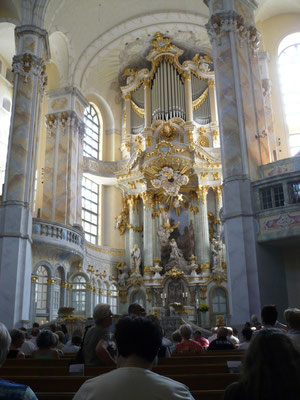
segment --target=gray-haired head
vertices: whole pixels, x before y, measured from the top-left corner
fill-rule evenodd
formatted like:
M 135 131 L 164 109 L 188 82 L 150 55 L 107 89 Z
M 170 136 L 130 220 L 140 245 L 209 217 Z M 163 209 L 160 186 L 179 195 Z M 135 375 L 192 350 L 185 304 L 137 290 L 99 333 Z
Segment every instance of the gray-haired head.
M 9 333 L 7 329 L 4 324 L 0 322 L 0 365 L 1 367 L 6 358 L 11 342 L 11 338 Z
M 110 307 L 108 304 L 99 304 L 95 306 L 93 314 L 93 317 L 95 321 L 96 326 L 97 325 L 101 324 L 102 321 L 109 316 L 112 315 Z
M 191 338 L 192 334 L 192 329 L 191 325 L 187 324 L 185 324 L 180 326 L 179 331 L 181 335 L 184 340 L 189 340 Z

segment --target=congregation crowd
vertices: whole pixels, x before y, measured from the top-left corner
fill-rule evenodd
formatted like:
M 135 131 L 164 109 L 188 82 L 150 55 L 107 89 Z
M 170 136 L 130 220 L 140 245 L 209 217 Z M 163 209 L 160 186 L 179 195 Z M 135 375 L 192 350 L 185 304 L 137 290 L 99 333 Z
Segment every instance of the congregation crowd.
M 239 382 L 231 384 L 225 391 L 224 400 L 255 399 L 283 399 L 292 400 L 300 398 L 300 309 L 287 309 L 284 314 L 286 325 L 279 324 L 276 306 L 272 305 L 264 306 L 261 312 L 261 324 L 254 315 L 251 322 L 246 322 L 239 335 L 234 328 L 222 326 L 213 328 L 211 337 L 205 338 L 201 329 L 184 323 L 172 335 L 172 340 L 165 337 L 158 318 L 152 315 L 147 316 L 144 308 L 135 302 L 129 306 L 128 314 L 119 318 L 114 327 L 113 316 L 109 305 L 99 303 L 94 310 L 94 325 L 85 328 L 85 332 L 74 331 L 70 337 L 65 325 L 51 325 L 46 329 L 41 329 L 36 322 L 29 331 L 24 328 L 8 331 L 4 325 L 0 322 L 0 367 L 8 357 L 19 359 L 27 357 L 38 359 L 56 359 L 68 354 L 74 358 L 73 362 L 90 366 L 111 366 L 116 368 L 109 372 L 86 381 L 75 395 L 74 400 L 110 400 L 142 398 L 146 400 L 155 399 L 193 399 L 192 395 L 185 385 L 151 371 L 152 366 L 157 364 L 160 357 L 170 357 L 195 355 L 216 350 L 246 350 Z M 28 386 L 0 379 L 0 399 L 35 400 L 36 396 Z

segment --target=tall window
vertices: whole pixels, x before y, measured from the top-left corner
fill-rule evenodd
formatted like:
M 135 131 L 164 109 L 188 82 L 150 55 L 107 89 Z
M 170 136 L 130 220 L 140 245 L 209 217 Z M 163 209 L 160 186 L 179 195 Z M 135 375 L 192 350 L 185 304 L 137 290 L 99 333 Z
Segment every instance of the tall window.
M 82 187 L 82 220 L 83 228 L 85 232 L 85 237 L 87 241 L 93 244 L 97 244 L 98 234 L 98 209 L 99 189 L 99 185 L 88 179 L 83 176 Z
M 296 154 L 300 151 L 300 81 L 298 77 L 300 68 L 300 32 L 298 32 L 287 36 L 283 39 L 278 48 L 279 68 L 281 87 L 287 126 L 288 126 L 289 140 L 290 152 L 293 157 Z
M 83 152 L 84 156 L 93 158 L 98 159 L 99 157 L 99 144 L 100 128 L 99 119 L 96 111 L 94 107 L 90 104 L 85 110 L 84 115 L 84 121 L 86 126 L 85 133 Z
M 37 270 L 37 274 L 38 278 L 36 290 L 36 308 L 39 310 L 46 310 L 47 306 L 48 286 L 48 281 L 47 283 L 48 277 L 48 273 L 47 269 L 43 266 L 39 266 Z
M 117 314 L 117 297 L 118 293 L 117 288 L 113 283 L 110 288 L 110 302 L 111 310 L 113 314 Z
M 79 275 L 74 278 L 73 283 L 72 297 L 73 299 L 72 303 L 74 308 L 76 312 L 82 313 L 85 311 L 86 305 L 86 281 L 84 277 Z
M 226 314 L 227 312 L 227 298 L 225 290 L 222 288 L 216 288 L 213 293 L 212 302 L 213 309 L 213 313 L 218 314 Z

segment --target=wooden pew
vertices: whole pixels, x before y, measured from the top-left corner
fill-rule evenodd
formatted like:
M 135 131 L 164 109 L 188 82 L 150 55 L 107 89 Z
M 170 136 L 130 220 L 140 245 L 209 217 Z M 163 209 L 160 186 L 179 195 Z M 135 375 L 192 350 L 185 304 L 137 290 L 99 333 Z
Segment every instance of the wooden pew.
M 157 365 L 168 365 L 175 364 L 179 365 L 198 364 L 223 364 L 229 361 L 242 361 L 244 354 L 238 354 L 232 353 L 234 354 L 216 355 L 207 355 L 207 354 L 199 356 L 180 356 L 168 358 L 160 358 Z
M 201 374 L 224 373 L 228 372 L 228 368 L 226 364 L 192 364 L 190 365 L 160 365 L 153 368 L 153 372 L 163 375 L 186 374 Z M 1 368 L 1 375 L 6 376 L 69 376 L 69 367 L 67 366 L 21 366 L 20 367 L 18 362 L 16 366 L 5 366 Z M 84 370 L 85 376 L 96 376 L 111 371 L 114 367 L 108 367 L 86 366 Z
M 11 377 L 2 376 L 2 378 L 28 385 L 36 392 L 50 393 L 53 392 L 76 392 L 83 383 L 88 379 L 93 378 L 87 376 L 83 377 L 63 376 L 9 376 Z M 203 390 L 223 390 L 230 384 L 239 380 L 240 374 L 227 374 L 211 374 L 199 375 L 195 374 L 183 375 L 168 375 L 169 378 L 176 380 L 188 386 L 190 390 L 194 391 Z

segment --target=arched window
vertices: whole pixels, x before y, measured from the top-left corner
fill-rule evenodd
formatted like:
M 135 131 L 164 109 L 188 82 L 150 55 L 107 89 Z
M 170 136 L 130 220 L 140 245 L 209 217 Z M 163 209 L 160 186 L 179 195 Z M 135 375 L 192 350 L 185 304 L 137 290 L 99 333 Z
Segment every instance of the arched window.
M 106 283 L 104 283 L 102 287 L 101 302 L 102 303 L 104 304 L 108 304 L 108 287 Z
M 75 312 L 81 313 L 85 313 L 86 303 L 86 281 L 84 277 L 80 275 L 77 275 L 73 280 L 72 300 L 72 304 L 74 308 Z
M 99 157 L 99 147 L 100 127 L 99 118 L 97 114 L 96 109 L 90 104 L 85 110 L 84 114 L 85 132 L 84 142 L 83 149 L 83 155 L 87 157 L 98 159 Z
M 226 292 L 224 288 L 219 287 L 215 289 L 214 289 L 212 297 L 212 306 L 213 310 L 212 310 L 214 314 L 226 314 L 227 312 L 227 297 Z
M 117 288 L 113 283 L 110 288 L 110 302 L 111 310 L 113 314 L 117 314 L 118 309 L 117 304 L 118 306 L 117 300 L 118 292 Z
M 48 281 L 47 283 L 48 277 L 48 272 L 46 268 L 47 267 L 42 266 L 38 267 L 37 272 L 38 279 L 36 287 L 36 309 L 39 310 L 45 310 L 45 312 L 47 308 L 48 290 Z
M 282 40 L 278 48 L 278 61 L 282 96 L 286 121 L 289 135 L 290 154 L 293 156 L 300 151 L 300 81 L 298 77 L 300 68 L 300 32 L 286 36 L 286 37 Z

